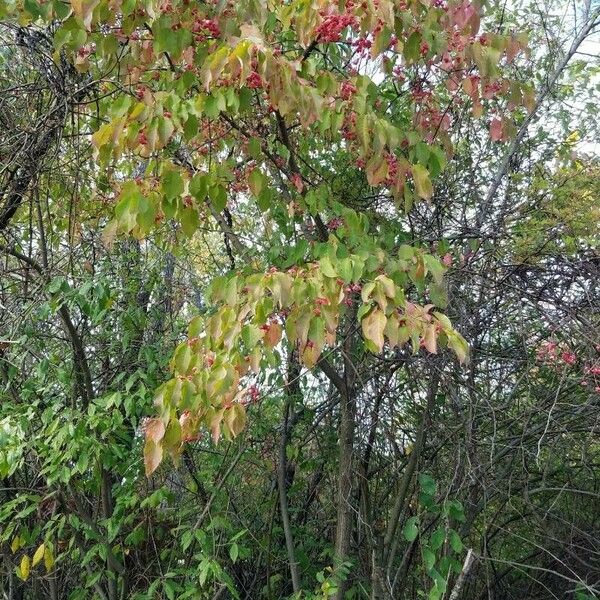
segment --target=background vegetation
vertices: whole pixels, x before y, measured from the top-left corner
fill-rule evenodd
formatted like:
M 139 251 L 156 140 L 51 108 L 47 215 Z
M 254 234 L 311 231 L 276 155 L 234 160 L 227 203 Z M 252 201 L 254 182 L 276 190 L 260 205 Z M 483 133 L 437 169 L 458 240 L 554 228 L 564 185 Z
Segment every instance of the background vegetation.
M 600 8 L 597 3 L 527 2 L 497 4 L 426 2 L 201 2 L 33 1 L 0 3 L 0 589 L 6 599 L 344 598 L 478 600 L 600 598 L 600 266 L 599 262 L 598 63 Z M 289 300 L 272 282 L 296 281 Z M 255 298 L 250 315 L 239 312 L 249 296 Z

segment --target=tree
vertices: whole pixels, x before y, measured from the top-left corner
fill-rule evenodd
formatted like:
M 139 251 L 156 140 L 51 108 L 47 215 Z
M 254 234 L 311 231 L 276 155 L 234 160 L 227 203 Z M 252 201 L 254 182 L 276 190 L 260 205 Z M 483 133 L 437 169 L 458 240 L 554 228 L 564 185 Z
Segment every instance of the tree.
M 4 386 L 2 472 L 7 482 L 2 535 L 6 581 L 12 597 L 99 598 L 291 597 L 448 598 L 502 595 L 506 582 L 522 596 L 547 588 L 594 598 L 599 569 L 593 535 L 598 519 L 579 499 L 599 495 L 593 476 L 573 486 L 572 477 L 594 464 L 598 448 L 588 440 L 597 414 L 597 301 L 593 159 L 571 165 L 572 123 L 559 108 L 546 124 L 538 119 L 549 98 L 567 102 L 575 90 L 557 86 L 575 72 L 593 79 L 594 67 L 572 59 L 600 22 L 599 10 L 584 6 L 564 52 L 553 37 L 553 19 L 531 22 L 530 36 L 514 25 L 522 7 L 499 11 L 467 2 L 264 2 L 221 3 L 84 1 L 1 3 L 3 89 L 0 116 L 10 135 L 2 139 L 0 222 L 6 279 L 3 296 L 9 334 L 1 343 Z M 538 231 L 553 220 L 556 237 L 543 244 Z M 558 150 L 563 164 L 559 169 L 548 158 Z M 561 184 L 571 172 L 582 184 Z M 579 125 L 594 131 L 583 110 Z

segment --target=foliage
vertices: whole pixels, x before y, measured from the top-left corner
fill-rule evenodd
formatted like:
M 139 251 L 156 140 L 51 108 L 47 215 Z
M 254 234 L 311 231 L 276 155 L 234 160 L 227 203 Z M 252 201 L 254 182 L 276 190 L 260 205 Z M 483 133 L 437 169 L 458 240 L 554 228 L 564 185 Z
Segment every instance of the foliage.
M 2 261 L 0 333 L 0 509 L 1 587 L 14 599 L 345 598 L 349 599 L 527 597 L 595 598 L 598 594 L 598 514 L 589 501 L 600 494 L 595 476 L 600 376 L 598 337 L 598 159 L 579 150 L 596 135 L 597 65 L 576 58 L 600 22 L 600 11 L 589 5 L 578 11 L 571 32 L 556 14 L 562 5 L 518 3 L 501 7 L 477 2 L 398 0 L 192 2 L 187 0 L 57 0 L 16 2 L 0 0 L 0 250 Z M 568 103 L 582 103 L 576 117 Z

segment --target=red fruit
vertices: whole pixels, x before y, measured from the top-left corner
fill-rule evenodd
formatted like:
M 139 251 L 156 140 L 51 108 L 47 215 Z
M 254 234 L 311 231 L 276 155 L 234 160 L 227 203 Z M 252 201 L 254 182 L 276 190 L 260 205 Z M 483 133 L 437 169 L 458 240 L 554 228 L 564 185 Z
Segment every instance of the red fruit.
M 295 173 L 291 175 L 290 179 L 296 189 L 299 193 L 302 192 L 304 185 L 301 176 L 297 173 Z
M 252 71 L 247 78 L 246 83 L 247 87 L 251 89 L 257 89 L 263 87 L 263 82 L 261 77 L 256 71 Z
M 357 91 L 356 87 L 350 80 L 345 80 L 341 86 L 340 92 L 340 96 L 342 100 L 349 100 Z

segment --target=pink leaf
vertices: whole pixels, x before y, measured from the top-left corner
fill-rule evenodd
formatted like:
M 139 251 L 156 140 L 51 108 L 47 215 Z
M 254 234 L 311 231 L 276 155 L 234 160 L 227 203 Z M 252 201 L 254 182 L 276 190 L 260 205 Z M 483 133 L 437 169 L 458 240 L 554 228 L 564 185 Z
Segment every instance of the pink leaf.
M 502 141 L 504 133 L 503 130 L 503 125 L 501 120 L 497 118 L 493 118 L 490 124 L 490 134 L 491 140 L 495 142 Z
M 145 436 L 146 434 L 146 439 L 152 440 L 154 443 L 158 443 L 164 437 L 165 431 L 165 426 L 162 420 L 158 418 L 153 418 L 147 420 L 144 426 Z

